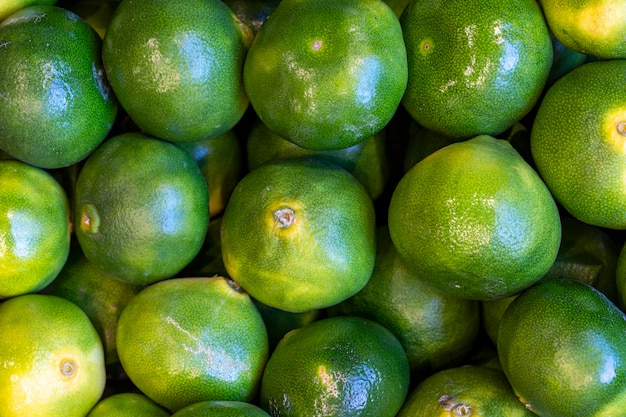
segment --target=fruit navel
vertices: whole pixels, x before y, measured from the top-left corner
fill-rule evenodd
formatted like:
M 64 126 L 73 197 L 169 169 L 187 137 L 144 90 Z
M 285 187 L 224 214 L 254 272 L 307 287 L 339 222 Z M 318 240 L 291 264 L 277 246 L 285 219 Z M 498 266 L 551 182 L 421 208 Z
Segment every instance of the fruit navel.
M 621 122 L 617 124 L 617 129 L 618 133 L 622 135 L 622 136 L 626 136 L 626 122 Z

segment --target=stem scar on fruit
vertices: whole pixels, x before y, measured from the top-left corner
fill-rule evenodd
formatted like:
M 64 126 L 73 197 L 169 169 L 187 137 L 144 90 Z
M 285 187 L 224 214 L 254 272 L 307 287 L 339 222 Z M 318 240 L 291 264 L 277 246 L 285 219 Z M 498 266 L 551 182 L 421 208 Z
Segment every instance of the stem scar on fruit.
M 424 56 L 428 55 L 433 52 L 434 46 L 432 40 L 433 39 L 428 38 L 424 38 L 420 43 L 419 48 L 420 53 Z
M 626 136 L 626 122 L 621 122 L 617 124 L 617 129 L 618 133 L 622 135 L 622 136 Z
M 296 215 L 292 208 L 286 207 L 277 209 L 274 213 L 274 217 L 279 228 L 288 228 L 296 222 Z
M 313 51 L 318 51 L 322 48 L 323 44 L 322 40 L 317 39 L 312 43 L 312 47 L 311 47 Z
M 74 362 L 71 360 L 67 359 L 61 362 L 60 369 L 63 376 L 68 377 L 68 378 L 73 377 L 76 371 L 76 366 Z

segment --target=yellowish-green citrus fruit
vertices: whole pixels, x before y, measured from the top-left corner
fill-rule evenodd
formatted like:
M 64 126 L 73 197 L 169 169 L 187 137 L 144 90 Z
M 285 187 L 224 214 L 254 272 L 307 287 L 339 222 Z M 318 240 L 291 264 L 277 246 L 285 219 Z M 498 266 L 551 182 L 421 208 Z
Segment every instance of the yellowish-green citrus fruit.
M 229 275 L 253 297 L 266 305 L 283 310 L 295 312 L 328 307 L 353 295 L 362 288 L 370 278 L 375 260 L 375 216 L 373 203 L 364 187 L 350 174 L 342 168 L 320 159 L 286 159 L 269 162 L 248 173 L 237 185 L 223 215 L 221 230 L 221 240 L 223 261 Z
M 54 5 L 58 0 L 3 0 L 0 4 L 0 22 L 6 18 L 13 13 L 23 8 L 33 5 Z
M 0 303 L 0 381 L 0 416 L 5 417 L 84 417 L 101 397 L 105 386 L 105 367 L 102 345 L 97 333 L 86 314 L 76 305 L 62 298 L 51 295 L 28 294 L 12 298 Z
M 271 131 L 260 119 L 256 119 L 251 128 L 246 144 L 248 167 L 251 170 L 271 160 L 302 157 L 320 157 L 341 166 L 357 178 L 365 187 L 373 200 L 377 199 L 383 192 L 389 180 L 389 160 L 387 152 L 386 133 L 385 128 L 361 142 L 347 148 L 328 150 L 311 150 L 303 148 Z
M 626 343 L 624 336 L 626 329 L 626 315 L 600 292 L 587 284 L 575 280 L 561 279 L 547 279 L 521 293 L 508 307 L 504 313 L 498 332 L 497 347 L 503 370 L 516 393 L 531 410 L 541 417 L 571 416 L 606 417 L 623 415 L 626 405 Z
M 81 308 L 91 320 L 98 333 L 103 344 L 108 378 L 115 378 L 118 371 L 119 359 L 117 353 L 115 336 L 119 317 L 122 311 L 128 303 L 142 288 L 141 286 L 129 284 L 105 273 L 85 258 L 78 244 L 74 243 L 71 249 L 70 255 L 62 270 L 50 285 L 45 288 L 45 293 L 59 296 L 72 302 Z
M 5 298 L 41 290 L 55 278 L 64 265 L 68 257 L 70 248 L 70 209 L 68 199 L 62 187 L 50 174 L 39 168 L 14 160 L 0 160 L 0 298 Z
M 262 26 L 251 45 L 244 66 L 244 83 L 253 108 L 263 122 L 280 136 L 308 149 L 324 150 L 346 148 L 366 139 L 386 126 L 396 111 L 406 87 L 407 77 L 406 51 L 398 18 L 384 2 L 379 0 L 363 0 L 356 2 L 352 0 L 282 0 Z
M 420 382 L 416 388 L 411 392 L 405 404 L 397 417 L 462 417 L 466 416 L 487 417 L 531 417 L 535 415 L 522 404 L 516 396 L 504 373 L 499 370 L 483 366 L 462 366 L 442 370 Z
M 213 417 L 271 417 L 264 410 L 250 403 L 233 401 L 204 401 L 186 407 L 178 411 L 171 416 L 176 417 L 204 417 L 208 416 Z
M 556 38 L 568 48 L 581 53 L 605 59 L 626 58 L 626 21 L 624 12 L 626 8 L 626 1 L 622 0 L 538 0 L 541 6 L 550 29 Z
M 149 284 L 175 275 L 195 257 L 201 247 L 207 231 L 209 218 L 207 184 L 197 164 L 187 152 L 171 143 L 137 133 L 127 133 L 108 139 L 89 157 L 78 176 L 74 201 L 74 229 L 81 247 L 87 259 L 102 270 L 127 282 L 135 284 Z
M 526 115 L 539 99 L 551 68 L 553 55 L 550 35 L 541 11 L 535 0 L 508 1 L 496 0 L 436 0 L 411 2 L 404 11 L 401 20 L 407 52 L 409 74 L 407 88 L 402 103 L 414 119 L 423 126 L 452 137 L 469 138 L 481 134 L 498 135 Z
M 120 3 L 105 34 L 102 53 L 104 65 L 112 87 L 122 106 L 137 125 L 150 135 L 172 141 L 195 141 L 219 136 L 233 127 L 240 120 L 248 105 L 248 99 L 242 83 L 242 68 L 251 32 L 221 0 L 125 0 Z
M 539 176 L 507 141 L 483 135 L 471 139 L 449 145 L 433 153 L 413 166 L 399 182 L 393 193 L 389 207 L 388 225 L 392 240 L 402 258 L 417 275 L 445 293 L 463 298 L 483 300 L 504 297 L 514 294 L 535 283 L 550 269 L 557 255 L 561 237 L 560 217 L 555 202 Z
M 319 320 L 289 333 L 284 337 L 270 356 L 263 375 L 260 394 L 260 404 L 271 416 L 294 416 L 341 417 L 358 416 L 394 417 L 407 396 L 409 384 L 409 364 L 401 344 L 385 327 L 371 320 L 356 317 L 344 316 Z
M 0 148 L 16 158 L 43 168 L 59 168 L 77 163 L 90 154 L 103 140 L 111 129 L 117 113 L 117 103 L 111 92 L 101 61 L 101 40 L 92 28 L 74 13 L 54 6 L 44 5 L 27 7 L 16 12 L 0 23 L 0 121 Z
M 590 62 L 576 68 L 561 78 L 550 87 L 539 106 L 531 131 L 531 150 L 538 171 L 556 199 L 570 214 L 579 220 L 592 225 L 615 229 L 626 229 L 626 148 L 624 144 L 626 137 L 626 107 L 623 98 L 626 93 L 626 60 Z
M 103 399 L 98 402 L 89 413 L 86 417 L 169 417 L 171 414 L 165 409 L 157 404 L 146 396 L 140 393 L 131 392 L 125 393 L 114 394 Z
M 387 227 L 381 226 L 377 229 L 377 253 L 376 262 L 371 278 L 363 289 L 353 296 L 334 307 L 329 308 L 329 315 L 352 315 L 364 317 L 380 323 L 392 332 L 402 344 L 407 354 L 414 377 L 421 378 L 433 372 L 458 363 L 469 354 L 480 328 L 480 306 L 478 302 L 470 300 L 463 300 L 456 297 L 444 294 L 427 284 L 417 275 L 408 270 L 391 241 Z
M 187 151 L 198 164 L 208 186 L 209 192 L 209 213 L 211 218 L 222 213 L 233 190 L 243 174 L 245 165 L 243 150 L 236 135 L 232 129 L 215 138 L 191 142 L 180 142 L 176 144 Z
M 268 338 L 262 318 L 248 295 L 235 282 L 219 276 L 209 278 L 175 278 L 152 284 L 133 298 L 123 311 L 118 322 L 117 337 L 117 347 L 121 363 L 132 382 L 149 398 L 173 412 L 200 401 L 217 400 L 250 401 L 256 394 L 268 355 Z

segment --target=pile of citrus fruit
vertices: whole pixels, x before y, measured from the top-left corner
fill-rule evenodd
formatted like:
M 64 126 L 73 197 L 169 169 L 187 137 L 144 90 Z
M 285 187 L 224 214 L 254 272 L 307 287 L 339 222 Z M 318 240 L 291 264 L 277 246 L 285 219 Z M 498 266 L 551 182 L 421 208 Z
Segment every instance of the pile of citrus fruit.
M 316 416 L 425 417 L 457 416 L 626 417 L 626 0 L 0 0 L 0 417 Z

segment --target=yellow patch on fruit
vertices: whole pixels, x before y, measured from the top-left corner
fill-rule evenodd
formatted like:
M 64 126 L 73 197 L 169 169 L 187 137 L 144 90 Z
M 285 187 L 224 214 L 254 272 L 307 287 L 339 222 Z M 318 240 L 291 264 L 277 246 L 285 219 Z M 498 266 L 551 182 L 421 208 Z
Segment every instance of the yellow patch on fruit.
M 567 20 L 570 21 L 573 27 L 578 27 L 585 36 L 596 41 L 602 43 L 620 33 L 623 29 L 626 18 L 626 10 L 624 9 L 622 0 L 610 1 L 600 1 L 588 4 L 586 7 L 576 11 L 572 10 L 567 16 Z
M 601 126 L 601 131 L 606 133 L 604 136 L 607 144 L 614 150 L 623 155 L 626 155 L 626 106 L 620 107 L 606 114 Z
M 296 237 L 303 229 L 304 216 L 302 216 L 303 212 L 303 207 L 298 201 L 280 201 L 270 206 L 267 211 L 266 222 L 269 230 L 273 230 L 277 236 L 286 237 Z
M 419 49 L 420 53 L 424 56 L 426 56 L 432 53 L 434 49 L 434 47 L 433 42 L 431 38 L 425 38 L 420 42 Z

